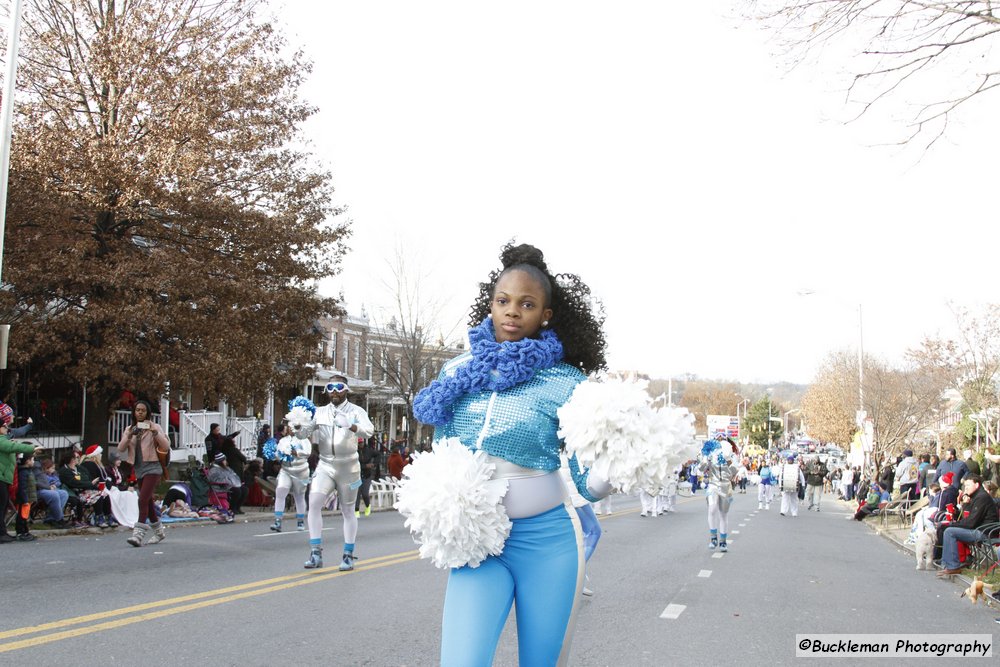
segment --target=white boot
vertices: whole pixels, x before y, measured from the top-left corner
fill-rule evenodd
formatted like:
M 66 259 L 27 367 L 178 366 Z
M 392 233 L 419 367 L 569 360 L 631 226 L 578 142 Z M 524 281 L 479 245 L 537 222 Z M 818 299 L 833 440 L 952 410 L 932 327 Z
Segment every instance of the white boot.
M 143 546 L 143 543 L 148 527 L 145 523 L 136 522 L 133 529 L 133 533 L 131 537 L 127 539 L 127 543 L 135 547 L 139 547 Z
M 146 544 L 155 544 L 164 540 L 165 538 L 165 529 L 161 522 L 158 521 L 150 525 L 153 532 Z

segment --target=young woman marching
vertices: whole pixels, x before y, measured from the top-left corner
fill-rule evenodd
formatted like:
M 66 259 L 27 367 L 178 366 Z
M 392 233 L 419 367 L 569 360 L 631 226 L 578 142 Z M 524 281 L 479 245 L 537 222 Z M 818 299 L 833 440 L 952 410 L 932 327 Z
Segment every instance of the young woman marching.
M 505 480 L 508 485 L 502 503 L 513 525 L 499 556 L 489 556 L 477 566 L 452 568 L 444 604 L 441 664 L 447 666 L 491 665 L 500 635 L 513 602 L 516 606 L 520 665 L 566 664 L 583 578 L 583 545 L 578 516 L 569 503 L 559 474 L 561 445 L 557 412 L 586 374 L 604 367 L 605 341 L 600 318 L 592 312 L 590 290 L 575 275 L 551 275 L 540 251 L 530 245 L 507 246 L 501 255 L 503 269 L 491 272 L 471 310 L 470 351 L 445 364 L 438 379 L 416 397 L 413 413 L 421 422 L 436 425 L 435 439 L 456 438 L 471 450 L 482 450 L 495 465 L 494 480 Z M 608 483 L 581 473 L 572 460 L 574 482 L 583 497 L 593 502 L 611 492 Z

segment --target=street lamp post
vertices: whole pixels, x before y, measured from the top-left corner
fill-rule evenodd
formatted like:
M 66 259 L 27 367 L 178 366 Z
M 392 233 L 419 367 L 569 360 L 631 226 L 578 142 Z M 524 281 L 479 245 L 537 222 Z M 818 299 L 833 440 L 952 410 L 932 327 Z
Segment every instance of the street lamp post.
M 788 415 L 801 411 L 802 410 L 797 408 L 788 411 L 784 413 L 783 417 L 784 433 L 787 441 L 789 432 L 788 425 Z
M 768 406 L 768 421 L 767 425 L 768 447 L 769 452 L 773 448 L 773 443 L 771 433 L 772 408 L 772 404 L 771 395 L 773 391 L 773 388 L 767 388 Z
M 742 420 L 745 419 L 747 410 L 747 404 L 749 403 L 749 399 L 744 398 L 741 402 L 736 405 L 736 409 L 737 423 L 741 439 L 743 437 Z M 741 418 L 740 409 L 742 405 L 743 409 L 743 413 Z

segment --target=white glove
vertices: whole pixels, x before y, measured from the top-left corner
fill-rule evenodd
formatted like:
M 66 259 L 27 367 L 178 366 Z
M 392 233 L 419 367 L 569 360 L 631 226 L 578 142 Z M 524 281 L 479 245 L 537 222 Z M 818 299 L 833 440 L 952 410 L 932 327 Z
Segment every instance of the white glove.
M 342 428 L 344 429 L 348 428 L 354 424 L 354 420 L 353 417 L 339 411 L 334 418 L 334 423 L 338 428 Z

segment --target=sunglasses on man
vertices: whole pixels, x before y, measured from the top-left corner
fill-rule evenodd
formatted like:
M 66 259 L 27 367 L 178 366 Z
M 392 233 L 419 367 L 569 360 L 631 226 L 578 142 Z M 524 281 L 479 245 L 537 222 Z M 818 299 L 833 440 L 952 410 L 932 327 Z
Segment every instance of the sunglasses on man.
M 325 385 L 325 391 L 328 393 L 340 392 L 347 391 L 349 388 L 347 384 L 342 382 L 332 382 Z

